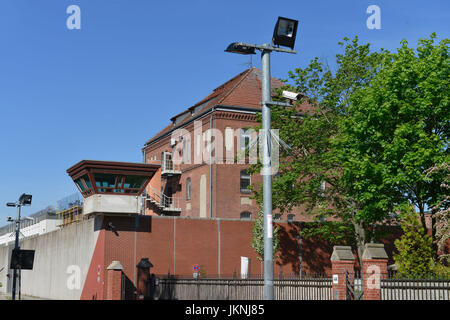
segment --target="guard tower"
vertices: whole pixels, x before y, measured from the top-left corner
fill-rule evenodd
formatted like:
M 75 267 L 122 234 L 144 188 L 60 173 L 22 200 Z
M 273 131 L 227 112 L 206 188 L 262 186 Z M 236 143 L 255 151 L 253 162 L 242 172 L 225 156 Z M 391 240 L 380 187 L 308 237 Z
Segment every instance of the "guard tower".
M 84 202 L 83 215 L 111 214 L 118 215 L 131 215 L 140 214 L 143 208 L 143 204 L 140 197 L 149 182 L 160 167 L 160 164 L 148 164 L 120 162 L 83 160 L 73 166 L 67 170 L 68 175 L 72 178 L 77 187 L 84 198 Z

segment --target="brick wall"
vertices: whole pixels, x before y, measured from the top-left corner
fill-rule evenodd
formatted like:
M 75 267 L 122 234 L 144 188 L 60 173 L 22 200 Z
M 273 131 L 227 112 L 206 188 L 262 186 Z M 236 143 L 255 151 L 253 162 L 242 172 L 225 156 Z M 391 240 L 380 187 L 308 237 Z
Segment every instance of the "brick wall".
M 240 274 L 241 256 L 251 258 L 251 273 L 260 275 L 263 271 L 262 265 L 251 246 L 251 231 L 254 221 L 245 221 L 226 219 L 193 219 L 177 217 L 162 217 L 142 216 L 138 218 L 132 217 L 104 217 L 104 228 L 111 222 L 115 230 L 105 230 L 105 247 L 104 256 L 105 266 L 117 259 L 123 266 L 123 273 L 130 283 L 136 283 L 137 274 L 136 265 L 143 258 L 148 258 L 154 266 L 149 272 L 157 274 L 172 274 L 193 275 L 193 265 L 199 265 L 207 275 L 227 275 Z M 298 231 L 297 224 L 280 223 L 281 247 L 280 256 L 275 260 L 274 273 L 297 274 L 299 270 L 298 247 L 298 241 L 295 237 Z M 303 241 L 303 248 L 304 255 L 303 264 L 303 271 L 311 273 L 329 273 L 331 268 L 330 258 L 331 250 L 326 244 L 312 241 Z M 106 296 L 106 282 L 104 295 Z

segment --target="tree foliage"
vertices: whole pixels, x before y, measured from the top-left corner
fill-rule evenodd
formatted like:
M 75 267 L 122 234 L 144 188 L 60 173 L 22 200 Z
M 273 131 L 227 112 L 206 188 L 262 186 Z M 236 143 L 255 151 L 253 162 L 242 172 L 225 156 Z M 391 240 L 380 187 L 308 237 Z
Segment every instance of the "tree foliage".
M 425 210 L 437 204 L 444 190 L 441 185 L 442 173 L 435 172 L 431 179 L 426 178 L 426 170 L 437 163 L 448 162 L 450 80 L 449 40 L 445 39 L 435 44 L 436 35 L 432 34 L 429 38 L 419 40 L 416 50 L 409 48 L 406 41 L 402 41 L 399 49 L 394 54 L 382 49 L 377 52 L 371 51 L 369 44 L 358 44 L 358 36 L 352 40 L 345 38 L 340 44 L 343 52 L 336 55 L 336 61 L 334 70 L 317 58 L 313 59 L 306 68 L 298 68 L 291 72 L 283 89 L 302 93 L 304 97 L 295 108 L 272 107 L 272 128 L 279 129 L 280 137 L 291 148 L 280 150 L 279 174 L 273 180 L 273 206 L 283 212 L 298 210 L 310 214 L 318 221 L 331 220 L 339 223 L 316 223 L 317 230 L 308 234 L 325 236 L 337 243 L 344 240 L 337 236 L 336 230 L 352 235 L 361 258 L 365 243 L 374 239 L 373 226 L 384 222 L 404 203 L 412 204 L 418 208 L 423 230 L 425 234 Z M 311 112 L 299 112 L 306 102 L 312 108 Z M 262 199 L 261 189 L 254 187 L 256 199 Z M 251 171 L 256 172 L 261 168 L 256 164 Z M 321 188 L 325 181 L 326 189 Z
M 313 59 L 306 68 L 298 68 L 289 73 L 287 84 L 282 90 L 301 92 L 305 96 L 298 104 L 298 108 L 272 108 L 272 127 L 279 130 L 281 139 L 291 147 L 280 151 L 279 175 L 273 179 L 273 206 L 284 213 L 300 207 L 307 213 L 314 216 L 319 221 L 330 218 L 340 221 L 333 223 L 319 223 L 314 231 L 310 228 L 304 232 L 304 236 L 320 236 L 337 243 L 342 240 L 341 234 L 352 235 L 350 240 L 357 244 L 361 255 L 366 240 L 370 222 L 357 215 L 362 206 L 347 189 L 348 187 L 342 177 L 342 164 L 339 157 L 339 150 L 335 147 L 334 140 L 340 135 L 342 119 L 347 116 L 351 96 L 361 88 L 367 85 L 374 76 L 386 51 L 371 52 L 369 44 L 362 45 L 358 43 L 358 36 L 352 40 L 345 38 L 340 44 L 343 52 L 336 55 L 336 67 L 334 71 L 317 58 Z M 300 108 L 306 104 L 313 110 L 299 112 Z M 255 187 L 256 198 L 263 196 L 259 189 Z M 320 188 L 324 181 L 326 185 L 325 190 Z M 253 166 L 254 171 L 260 170 L 258 166 Z M 339 228 L 342 233 L 335 233 Z
M 417 275 L 425 275 L 431 273 L 434 267 L 433 257 L 432 240 L 428 235 L 424 234 L 424 229 L 420 222 L 419 216 L 410 205 L 406 205 L 401 210 L 401 214 L 402 220 L 401 224 L 403 232 L 404 232 L 401 238 L 395 241 L 395 245 L 398 252 L 394 254 L 394 260 L 398 268 L 399 274 L 404 276 Z
M 440 254 L 438 258 L 440 262 L 450 264 L 450 254 L 445 253 L 445 246 L 450 238 L 450 204 L 450 166 L 447 162 L 446 163 L 438 164 L 427 170 L 426 178 L 432 179 L 432 176 L 437 172 L 444 173 L 444 179 L 441 183 L 444 192 L 438 198 L 438 202 L 432 209 L 432 218 L 434 222 L 435 232 L 435 241 Z
M 359 212 L 360 217 L 368 217 L 376 221 L 383 217 L 384 212 L 393 212 L 396 206 L 409 202 L 418 208 L 424 234 L 426 230 L 425 217 L 426 209 L 435 205 L 443 191 L 441 185 L 442 175 L 435 173 L 432 179 L 426 179 L 426 170 L 437 163 L 448 162 L 449 156 L 448 147 L 450 115 L 450 72 L 449 39 L 444 39 L 438 44 L 434 44 L 436 35 L 432 34 L 430 38 L 419 40 L 417 50 L 409 48 L 406 41 L 402 41 L 401 46 L 395 54 L 386 54 L 381 61 L 381 66 L 370 83 L 353 94 L 348 108 L 349 116 L 342 122 L 342 133 L 337 141 L 344 180 L 348 183 L 351 194 L 359 202 L 365 203 Z
M 252 230 L 252 239 L 251 246 L 255 251 L 257 253 L 257 257 L 260 261 L 264 260 L 264 218 L 262 210 L 259 210 L 258 217 L 254 220 L 254 224 Z M 279 251 L 279 244 L 278 233 L 279 227 L 274 225 L 273 232 L 273 236 L 272 240 L 273 246 L 273 258 L 277 258 L 278 256 L 277 252 Z

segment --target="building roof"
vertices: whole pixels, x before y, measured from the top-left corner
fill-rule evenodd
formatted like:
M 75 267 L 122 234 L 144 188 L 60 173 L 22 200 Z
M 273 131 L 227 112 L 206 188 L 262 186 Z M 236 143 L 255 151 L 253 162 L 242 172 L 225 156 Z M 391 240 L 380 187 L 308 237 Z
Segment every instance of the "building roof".
M 257 110 L 262 109 L 260 104 L 262 99 L 261 95 L 262 89 L 261 85 L 262 71 L 253 67 L 246 70 L 213 90 L 210 94 L 200 101 L 186 110 L 171 118 L 172 123 L 166 127 L 146 142 L 146 146 L 162 136 L 178 127 L 181 127 L 191 119 L 191 115 L 197 115 L 209 110 L 218 105 L 229 106 L 244 107 Z M 279 79 L 271 78 L 271 88 L 281 88 L 284 84 Z

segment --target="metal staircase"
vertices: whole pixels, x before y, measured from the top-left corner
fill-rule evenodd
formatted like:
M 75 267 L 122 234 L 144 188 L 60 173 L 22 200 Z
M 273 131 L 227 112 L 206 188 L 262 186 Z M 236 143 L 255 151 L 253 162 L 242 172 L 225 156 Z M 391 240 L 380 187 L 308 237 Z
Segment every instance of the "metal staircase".
M 159 208 L 160 211 L 165 212 L 181 212 L 180 202 L 178 197 L 169 197 L 162 192 L 160 191 L 155 190 L 153 187 L 149 186 L 147 191 L 146 200 L 147 200 L 154 205 Z

